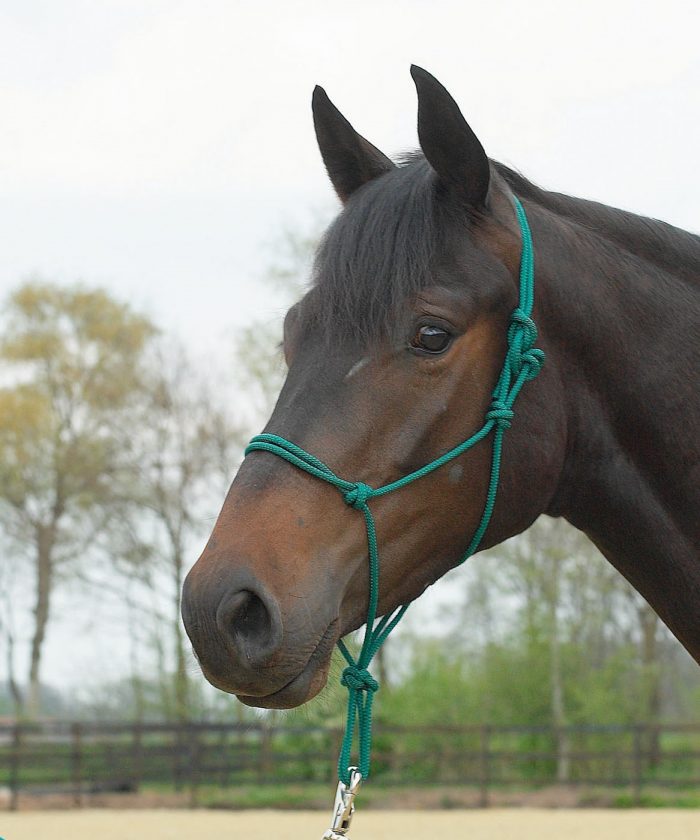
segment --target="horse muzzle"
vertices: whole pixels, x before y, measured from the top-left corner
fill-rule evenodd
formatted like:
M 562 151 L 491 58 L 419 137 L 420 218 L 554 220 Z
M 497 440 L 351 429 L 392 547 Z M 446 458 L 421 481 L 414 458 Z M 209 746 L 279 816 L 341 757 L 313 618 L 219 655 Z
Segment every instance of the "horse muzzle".
M 198 565 L 205 559 L 204 555 L 187 576 L 183 589 L 181 608 L 184 625 L 205 677 L 217 688 L 236 695 L 248 705 L 266 708 L 290 708 L 300 705 L 318 693 L 326 682 L 332 649 L 337 639 L 337 619 L 327 620 L 319 614 L 313 622 L 308 613 L 284 619 L 279 601 L 266 585 L 243 566 L 224 570 L 217 564 L 207 567 L 205 572 Z

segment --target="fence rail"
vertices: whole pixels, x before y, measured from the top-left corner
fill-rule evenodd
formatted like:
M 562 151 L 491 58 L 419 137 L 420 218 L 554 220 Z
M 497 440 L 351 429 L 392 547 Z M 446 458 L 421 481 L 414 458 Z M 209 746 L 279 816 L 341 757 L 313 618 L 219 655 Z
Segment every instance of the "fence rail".
M 8 791 L 8 808 L 16 808 L 20 794 L 64 793 L 79 807 L 88 793 L 135 791 L 166 785 L 178 791 L 188 791 L 193 805 L 202 786 L 231 786 L 299 783 L 334 783 L 341 730 L 314 726 L 270 726 L 262 722 L 251 724 L 149 724 L 46 721 L 0 725 L 0 788 Z M 700 786 L 700 724 L 672 725 L 571 726 L 557 729 L 543 726 L 376 726 L 372 773 L 375 785 L 456 785 L 475 788 L 482 806 L 488 805 L 489 791 L 509 785 L 528 787 L 552 784 L 630 787 L 639 800 L 644 786 Z

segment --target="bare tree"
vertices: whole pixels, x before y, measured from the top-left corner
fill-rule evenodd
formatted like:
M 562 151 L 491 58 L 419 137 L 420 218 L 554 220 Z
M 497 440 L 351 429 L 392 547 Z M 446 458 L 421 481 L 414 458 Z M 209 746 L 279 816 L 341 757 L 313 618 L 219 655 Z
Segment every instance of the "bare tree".
M 209 379 L 207 373 L 195 366 L 181 347 L 170 342 L 161 346 L 152 366 L 148 396 L 144 404 L 138 439 L 141 455 L 134 511 L 141 540 L 151 542 L 150 562 L 155 565 L 149 580 L 151 586 L 157 586 L 162 579 L 170 605 L 167 636 L 174 663 L 173 696 L 173 713 L 179 719 L 186 719 L 191 711 L 187 648 L 180 618 L 180 599 L 185 573 L 194 557 L 198 541 L 209 531 L 241 450 L 242 436 L 227 407 L 225 390 Z

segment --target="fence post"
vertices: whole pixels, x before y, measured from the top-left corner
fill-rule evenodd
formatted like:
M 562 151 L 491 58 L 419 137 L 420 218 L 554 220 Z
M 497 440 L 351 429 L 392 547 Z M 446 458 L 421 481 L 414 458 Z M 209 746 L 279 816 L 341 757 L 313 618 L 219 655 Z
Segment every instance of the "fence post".
M 142 750 L 142 726 L 139 721 L 134 727 L 132 733 L 132 781 L 134 786 L 135 792 L 138 792 L 141 786 L 143 773 Z
M 73 723 L 71 726 L 71 771 L 73 790 L 73 804 L 79 808 L 82 804 L 81 788 L 82 774 L 82 728 L 80 723 Z
M 183 739 L 183 733 L 182 722 L 176 722 L 173 726 L 172 759 L 173 784 L 175 791 L 179 793 L 182 788 L 182 761 Z
M 227 739 L 228 732 L 222 728 L 219 739 L 217 754 L 226 757 L 224 762 L 221 766 L 218 777 L 219 787 L 224 788 L 228 786 L 231 769 L 231 755 L 235 752 L 242 754 L 240 735 L 238 735 L 237 740 L 238 746 L 236 751 L 232 749 L 232 738 L 231 742 Z M 231 729 L 231 734 L 237 734 L 237 728 Z M 236 728 L 239 724 L 233 724 Z
M 21 743 L 21 725 L 17 720 L 13 726 L 12 745 L 10 759 L 9 785 L 10 789 L 9 810 L 13 811 L 17 810 L 18 804 Z
M 480 788 L 479 799 L 479 807 L 484 808 L 489 807 L 490 758 L 490 725 L 482 724 L 479 729 L 480 738 L 479 757 L 479 784 Z
M 641 796 L 643 776 L 643 768 L 642 739 L 643 729 L 642 725 L 638 724 L 634 726 L 633 757 L 633 793 L 635 804 L 640 806 L 641 802 Z
M 187 755 L 188 759 L 189 808 L 197 808 L 198 800 L 198 789 L 200 773 L 200 756 L 198 732 L 196 725 L 190 721 L 187 725 L 188 741 Z
M 261 738 L 259 746 L 259 751 L 258 774 L 259 784 L 269 780 L 272 765 L 271 744 L 274 727 L 263 724 L 261 728 Z

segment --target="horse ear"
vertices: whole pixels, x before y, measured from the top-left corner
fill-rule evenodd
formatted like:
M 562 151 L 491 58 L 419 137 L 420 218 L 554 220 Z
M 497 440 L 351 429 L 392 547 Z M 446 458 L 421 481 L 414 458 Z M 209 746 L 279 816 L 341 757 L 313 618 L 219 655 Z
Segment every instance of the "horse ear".
M 394 165 L 390 159 L 357 132 L 331 101 L 323 88 L 316 86 L 313 93 L 312 102 L 313 117 L 317 139 L 323 160 L 334 188 L 342 202 L 345 203 L 352 193 L 367 182 L 393 169 Z
M 489 161 L 480 142 L 464 118 L 456 102 L 445 88 L 430 73 L 415 65 L 411 65 L 411 74 L 416 85 L 418 97 L 418 131 L 420 144 L 426 158 L 441 180 L 470 207 L 481 207 L 485 205 L 489 187 L 490 177 Z

